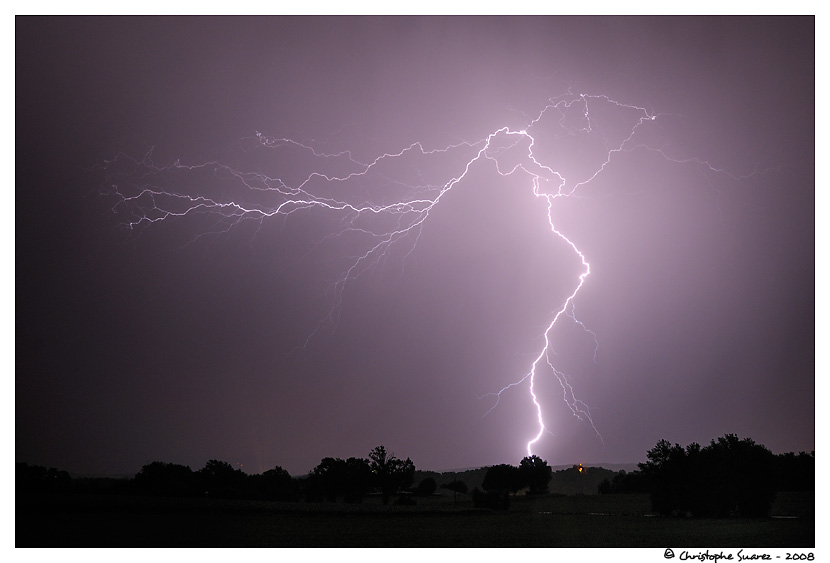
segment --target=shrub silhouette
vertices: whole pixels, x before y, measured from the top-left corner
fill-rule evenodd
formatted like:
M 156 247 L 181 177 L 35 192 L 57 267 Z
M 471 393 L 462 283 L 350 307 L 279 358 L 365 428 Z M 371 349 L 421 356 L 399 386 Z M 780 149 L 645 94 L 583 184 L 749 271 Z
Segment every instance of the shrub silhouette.
M 418 485 L 415 493 L 417 496 L 426 497 L 431 496 L 435 492 L 437 488 L 437 484 L 434 478 L 428 477 L 421 481 Z
M 458 503 L 457 502 L 457 493 L 466 494 L 468 490 L 467 484 L 463 481 L 459 480 L 454 480 L 441 486 L 443 488 L 453 491 L 454 495 L 453 494 L 454 504 Z

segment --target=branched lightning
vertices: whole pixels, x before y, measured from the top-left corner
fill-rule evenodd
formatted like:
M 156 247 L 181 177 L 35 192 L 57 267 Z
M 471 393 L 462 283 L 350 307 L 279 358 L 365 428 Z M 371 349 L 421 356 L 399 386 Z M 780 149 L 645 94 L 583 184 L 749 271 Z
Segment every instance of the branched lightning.
M 139 160 L 120 153 L 103 165 L 108 177 L 106 193 L 115 199 L 112 211 L 124 216 L 124 227 L 135 234 L 156 223 L 198 216 L 214 220 L 211 229 L 201 231 L 190 240 L 211 234 L 226 233 L 246 222 L 261 225 L 267 220 L 311 213 L 317 210 L 335 219 L 338 227 L 318 240 L 318 245 L 342 236 L 360 244 L 361 250 L 347 260 L 340 276 L 333 283 L 333 300 L 328 314 L 306 338 L 303 349 L 325 323 L 336 323 L 344 293 L 350 283 L 379 265 L 393 246 L 402 245 L 406 249 L 404 260 L 413 252 L 430 214 L 448 193 L 463 182 L 472 168 L 489 164 L 501 176 L 524 176 L 532 193 L 545 204 L 549 232 L 569 248 L 581 268 L 570 293 L 564 297 L 540 335 L 542 343 L 524 375 L 495 392 L 481 396 L 495 398 L 489 414 L 507 390 L 527 384 L 539 431 L 526 443 L 527 454 L 549 429 L 545 423 L 537 379 L 548 372 L 561 387 L 564 401 L 574 416 L 588 423 L 601 441 L 588 405 L 578 399 L 565 373 L 555 366 L 551 341 L 553 329 L 564 315 L 594 338 L 594 360 L 598 349 L 597 335 L 576 318 L 575 301 L 591 272 L 590 263 L 574 241 L 557 228 L 552 214 L 557 198 L 570 197 L 606 171 L 618 154 L 640 150 L 652 152 L 671 162 L 699 166 L 703 171 L 728 174 L 703 160 L 673 157 L 665 149 L 637 139 L 639 133 L 667 114 L 651 113 L 643 107 L 622 103 L 604 95 L 568 94 L 551 99 L 535 117 L 528 117 L 523 128 L 499 127 L 480 139 L 430 149 L 417 141 L 395 152 L 388 152 L 364 162 L 349 151 L 326 153 L 308 143 L 260 134 L 244 141 L 246 150 L 273 151 L 274 155 L 309 163 L 309 170 L 295 178 L 243 170 L 218 161 L 195 164 L 173 163 L 159 166 L 153 160 L 152 150 Z M 603 144 L 603 155 L 589 172 L 572 179 L 549 163 L 556 158 L 537 155 L 537 131 L 542 128 L 558 137 L 591 138 Z M 439 182 L 412 183 L 411 179 L 395 177 L 394 163 L 417 161 L 420 169 L 436 159 L 450 160 L 454 170 Z M 624 133 L 609 134 L 593 112 L 614 111 L 626 125 Z M 223 188 L 193 192 L 194 177 L 204 178 L 205 185 L 220 180 Z M 160 182 L 174 183 L 181 177 L 190 178 L 187 188 L 159 187 Z M 511 165 L 506 155 L 521 156 Z

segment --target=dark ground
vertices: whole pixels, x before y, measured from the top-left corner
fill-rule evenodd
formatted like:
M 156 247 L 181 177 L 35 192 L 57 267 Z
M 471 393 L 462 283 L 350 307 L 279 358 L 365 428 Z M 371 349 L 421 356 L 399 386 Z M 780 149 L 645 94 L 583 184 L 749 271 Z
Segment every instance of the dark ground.
M 658 547 L 675 546 L 698 547 L 811 547 L 815 546 L 814 493 L 778 493 L 771 517 L 754 519 L 734 518 L 714 519 L 652 517 L 648 495 L 549 496 L 538 498 L 515 498 L 508 512 L 474 510 L 466 494 L 454 506 L 451 495 L 419 499 L 417 506 L 382 506 L 378 498 L 369 498 L 359 505 L 323 503 L 288 503 L 212 499 L 156 498 L 131 496 L 62 494 L 46 496 L 18 495 L 16 502 L 16 547 L 368 547 Z

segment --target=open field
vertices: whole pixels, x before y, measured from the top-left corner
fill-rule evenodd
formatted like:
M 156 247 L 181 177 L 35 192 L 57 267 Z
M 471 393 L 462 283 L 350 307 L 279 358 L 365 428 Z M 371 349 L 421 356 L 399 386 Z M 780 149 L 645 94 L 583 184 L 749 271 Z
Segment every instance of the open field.
M 515 498 L 508 512 L 475 510 L 466 496 L 455 505 L 451 497 L 420 498 L 418 506 L 382 506 L 378 498 L 369 498 L 359 505 L 323 503 L 287 503 L 209 499 L 185 499 L 84 495 L 17 498 L 16 546 L 163 547 L 213 546 L 308 547 L 344 546 L 359 547 L 643 547 L 810 547 L 815 545 L 813 493 L 781 493 L 773 509 L 773 516 L 798 516 L 794 518 L 722 519 L 666 518 L 651 515 L 648 495 L 547 496 L 540 498 Z

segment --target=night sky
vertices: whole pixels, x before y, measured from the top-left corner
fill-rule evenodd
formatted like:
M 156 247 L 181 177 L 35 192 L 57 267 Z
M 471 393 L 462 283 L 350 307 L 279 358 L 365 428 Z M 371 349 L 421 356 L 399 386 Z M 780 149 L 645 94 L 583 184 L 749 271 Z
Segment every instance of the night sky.
M 545 330 L 577 286 L 583 267 L 573 248 L 550 230 L 545 196 L 556 194 L 558 173 L 569 196 L 552 199 L 551 221 L 584 255 L 592 271 L 549 333 L 549 348 L 532 379 L 547 430 L 532 449 L 551 464 L 638 463 L 658 440 L 705 443 L 728 432 L 751 438 L 777 453 L 815 449 L 815 37 L 814 18 L 465 17 L 75 18 L 15 18 L 15 459 L 84 474 L 132 474 L 155 459 L 202 468 L 208 459 L 221 459 L 254 474 L 278 466 L 303 475 L 326 457 L 364 457 L 379 444 L 422 469 L 445 470 L 520 461 L 539 428 L 528 379 L 493 395 L 526 375 L 545 345 Z M 386 234 L 407 231 L 360 261 Z M 566 378 L 569 398 L 546 359 Z

